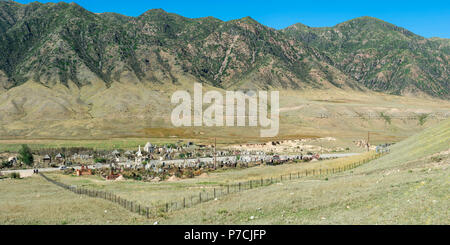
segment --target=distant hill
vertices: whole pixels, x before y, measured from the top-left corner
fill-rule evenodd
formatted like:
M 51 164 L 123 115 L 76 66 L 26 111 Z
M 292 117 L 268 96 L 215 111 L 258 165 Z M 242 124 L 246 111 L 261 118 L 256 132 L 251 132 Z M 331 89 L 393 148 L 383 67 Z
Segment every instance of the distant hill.
M 293 25 L 283 30 L 285 34 L 305 44 L 315 48 L 330 58 L 330 63 L 341 71 L 357 81 L 361 85 L 373 90 L 397 94 L 422 93 L 449 98 L 449 91 L 450 67 L 449 63 L 450 51 L 450 41 L 446 39 L 435 38 L 427 39 L 417 35 L 407 30 L 375 18 L 369 17 L 361 17 L 337 25 L 333 27 L 313 28 L 300 24 Z
M 225 22 L 212 17 L 190 19 L 158 9 L 150 10 L 135 18 L 113 13 L 94 14 L 73 3 L 51 3 L 43 4 L 36 2 L 24 5 L 10 1 L 0 3 L 0 89 L 7 90 L 31 80 L 50 87 L 60 84 L 68 87 L 72 84 L 82 87 L 96 80 L 104 82 L 107 86 L 116 81 L 137 83 L 176 84 L 181 80 L 198 81 L 222 88 L 238 87 L 243 88 L 281 88 L 292 89 L 337 87 L 345 89 L 369 89 L 397 94 L 423 94 L 449 98 L 449 43 L 447 39 L 426 39 L 394 25 L 369 17 L 358 18 L 330 28 L 310 28 L 301 24 L 297 24 L 280 31 L 265 26 L 248 17 Z

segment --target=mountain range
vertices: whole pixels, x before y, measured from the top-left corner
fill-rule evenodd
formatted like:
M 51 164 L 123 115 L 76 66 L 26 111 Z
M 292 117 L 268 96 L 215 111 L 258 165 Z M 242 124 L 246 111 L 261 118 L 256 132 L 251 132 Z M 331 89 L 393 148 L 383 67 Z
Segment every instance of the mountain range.
M 191 19 L 159 9 L 150 10 L 135 18 L 113 13 L 91 13 L 75 3 L 50 3 L 44 4 L 36 2 L 24 5 L 11 1 L 2 1 L 0 7 L 0 85 L 3 91 L 19 86 L 29 81 L 33 81 L 50 88 L 60 83 L 68 88 L 72 85 L 79 88 L 91 83 L 95 80 L 103 82 L 107 87 L 116 81 L 133 83 L 170 84 L 178 85 L 180 79 L 187 79 L 204 83 L 221 88 L 276 88 L 291 89 L 336 87 L 360 90 L 367 89 L 395 94 L 421 94 L 449 99 L 450 55 L 450 40 L 434 38 L 428 39 L 417 35 L 407 30 L 371 17 L 361 17 L 331 27 L 313 28 L 298 23 L 278 31 L 263 25 L 249 17 L 224 22 L 213 17 Z
M 292 133 L 295 126 L 311 130 L 322 125 L 314 120 L 318 113 L 340 115 L 345 112 L 356 115 L 385 112 L 409 114 L 416 111 L 427 112 L 425 101 L 430 100 L 440 113 L 450 99 L 449 77 L 450 39 L 424 38 L 404 29 L 372 17 L 362 17 L 347 21 L 332 27 L 315 28 L 297 24 L 278 30 L 262 25 L 250 17 L 227 21 L 211 17 L 191 19 L 159 9 L 152 9 L 135 18 L 114 13 L 93 13 L 74 3 L 38 3 L 21 4 L 13 1 L 0 1 L 0 135 L 10 137 L 41 137 L 45 138 L 139 136 L 149 127 L 160 128 L 169 126 L 171 107 L 170 97 L 174 90 L 192 90 L 194 81 L 202 83 L 205 89 L 229 90 L 250 89 L 279 90 L 281 94 L 282 130 L 286 134 Z M 394 107 L 379 106 L 394 99 Z M 358 125 L 364 128 L 365 123 L 362 118 Z M 163 130 L 149 130 L 159 135 Z M 332 101 L 326 107 L 321 101 Z M 335 128 L 331 123 L 324 128 Z M 352 102 L 349 97 L 360 98 Z M 175 134 L 172 130 L 164 136 Z M 415 103 L 406 105 L 413 98 Z

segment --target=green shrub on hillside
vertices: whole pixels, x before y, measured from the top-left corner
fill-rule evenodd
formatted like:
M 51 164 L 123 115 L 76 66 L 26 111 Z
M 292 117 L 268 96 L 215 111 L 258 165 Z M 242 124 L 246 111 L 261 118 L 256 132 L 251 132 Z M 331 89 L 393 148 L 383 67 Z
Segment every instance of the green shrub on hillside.
M 426 120 L 428 116 L 428 114 L 420 114 L 418 117 L 419 125 L 422 126 L 423 126 L 426 121 Z
M 22 162 L 29 166 L 31 166 L 33 163 L 33 156 L 31 150 L 27 145 L 23 144 L 21 149 L 19 151 L 19 155 L 18 159 Z
M 16 172 L 12 172 L 14 173 L 10 173 L 9 176 L 11 179 L 20 179 L 20 174 Z
M 95 158 L 94 161 L 96 163 L 106 163 L 107 160 L 104 158 Z
M 385 114 L 382 112 L 380 112 L 380 117 L 384 119 L 386 123 L 391 124 L 391 117 L 389 115 Z

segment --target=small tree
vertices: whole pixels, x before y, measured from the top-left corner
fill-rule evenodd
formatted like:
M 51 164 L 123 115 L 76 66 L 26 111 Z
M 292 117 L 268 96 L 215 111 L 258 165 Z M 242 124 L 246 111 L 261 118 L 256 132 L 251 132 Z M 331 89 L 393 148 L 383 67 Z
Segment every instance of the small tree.
M 94 163 L 106 163 L 107 161 L 107 159 L 103 158 L 95 158 L 94 161 Z
M 21 149 L 19 151 L 19 160 L 29 166 L 31 166 L 33 163 L 33 156 L 31 150 L 27 145 L 23 144 Z
M 384 119 L 386 123 L 391 124 L 391 117 L 389 115 L 385 114 L 382 112 L 380 112 L 380 116 Z
M 12 167 L 12 166 L 11 162 L 7 161 L 2 161 L 1 165 L 0 163 L 0 168 L 7 168 Z
M 428 116 L 428 114 L 420 114 L 418 117 L 419 125 L 422 126 L 424 125 Z

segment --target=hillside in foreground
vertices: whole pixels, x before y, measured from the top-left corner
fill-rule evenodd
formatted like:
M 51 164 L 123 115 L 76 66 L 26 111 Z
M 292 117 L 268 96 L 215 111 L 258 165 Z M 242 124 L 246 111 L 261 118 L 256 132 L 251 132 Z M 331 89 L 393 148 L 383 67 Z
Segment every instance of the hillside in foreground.
M 172 213 L 167 220 L 161 220 L 165 224 L 218 224 L 377 224 L 450 224 L 449 207 L 450 184 L 448 180 L 450 173 L 450 119 L 436 126 L 428 129 L 394 146 L 391 153 L 354 170 L 320 179 L 314 179 L 290 181 L 236 195 L 226 197 L 222 200 L 209 202 L 201 206 Z
M 0 193 L 4 198 L 0 199 L 0 208 L 6 212 L 0 213 L 0 223 L 5 224 L 132 224 L 143 223 L 152 224 L 156 221 L 161 224 L 450 224 L 448 199 L 450 187 L 448 182 L 450 159 L 450 120 L 447 120 L 391 147 L 391 153 L 350 171 L 321 177 L 306 177 L 232 194 L 186 209 L 153 216 L 148 220 L 103 200 L 76 195 L 44 181 L 40 176 L 19 180 L 0 180 Z M 325 161 L 275 166 L 267 166 L 212 174 L 206 177 L 173 182 L 148 183 L 139 181 L 109 182 L 94 177 L 76 178 L 55 173 L 50 176 L 66 183 L 76 184 L 89 188 L 110 189 L 126 197 L 143 203 L 174 195 L 178 198 L 186 196 L 188 192 L 195 192 L 219 184 L 284 174 L 306 168 L 324 166 L 334 163 Z

